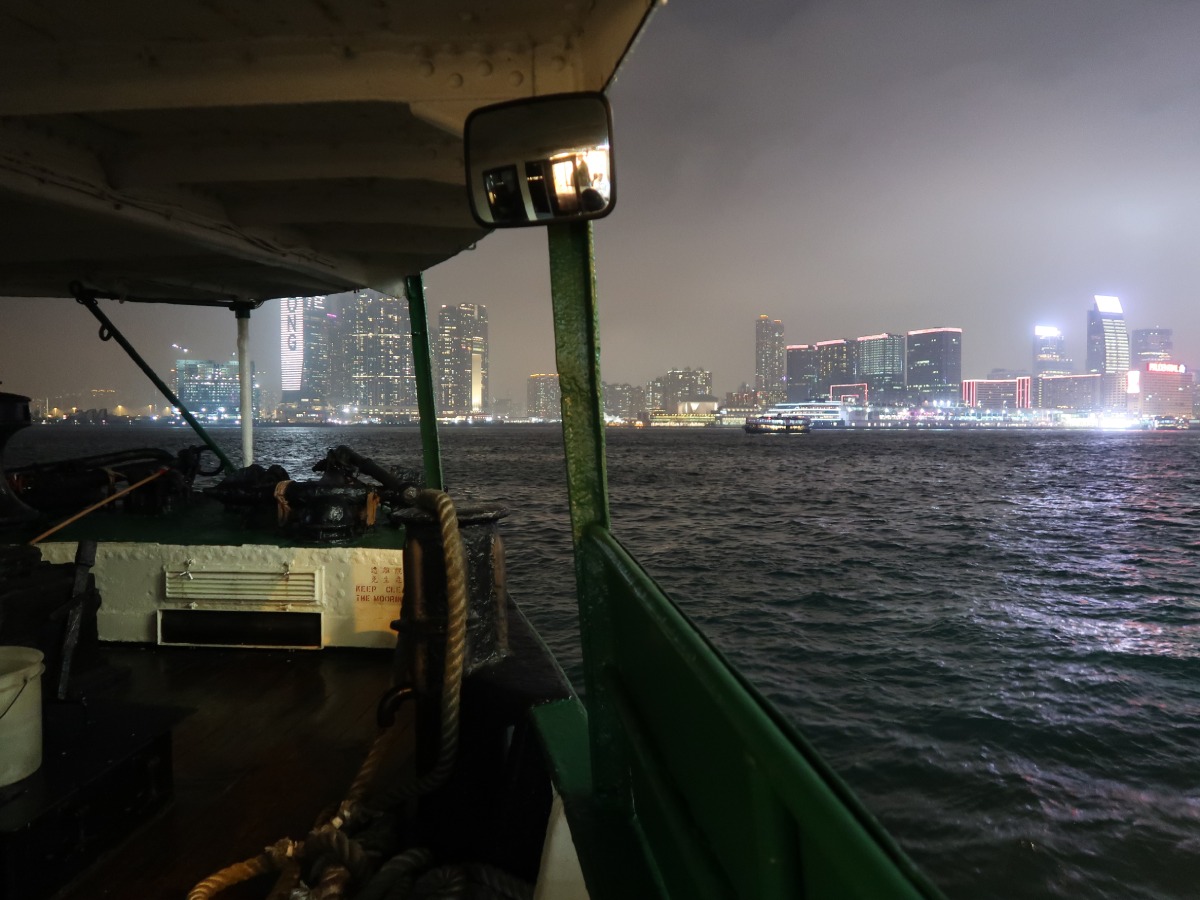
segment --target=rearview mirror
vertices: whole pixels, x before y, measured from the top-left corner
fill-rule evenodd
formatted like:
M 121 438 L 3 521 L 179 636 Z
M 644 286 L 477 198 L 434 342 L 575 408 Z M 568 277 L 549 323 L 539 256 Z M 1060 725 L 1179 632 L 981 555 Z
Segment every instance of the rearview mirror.
M 481 225 L 490 228 L 517 227 L 547 224 L 554 221 L 599 219 L 609 214 L 615 204 L 615 185 L 611 144 L 611 112 L 606 98 L 597 92 L 546 96 L 485 107 L 472 112 L 465 123 L 466 170 L 472 214 Z

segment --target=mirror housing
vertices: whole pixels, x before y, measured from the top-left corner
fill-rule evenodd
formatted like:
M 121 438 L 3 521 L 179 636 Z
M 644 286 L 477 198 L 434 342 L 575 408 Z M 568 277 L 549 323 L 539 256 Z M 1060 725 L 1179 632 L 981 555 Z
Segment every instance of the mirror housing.
M 477 109 L 468 116 L 464 130 L 466 175 L 472 215 L 479 224 L 488 228 L 527 227 L 557 222 L 598 219 L 610 214 L 615 204 L 615 182 L 611 141 L 611 112 L 607 99 L 600 93 L 567 93 L 514 101 Z

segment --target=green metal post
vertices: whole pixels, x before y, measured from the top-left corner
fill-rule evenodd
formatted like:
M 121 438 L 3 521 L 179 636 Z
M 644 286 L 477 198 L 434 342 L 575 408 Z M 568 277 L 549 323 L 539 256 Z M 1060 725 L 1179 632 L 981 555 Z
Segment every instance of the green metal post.
M 178 398 L 141 357 L 123 335 L 99 308 L 96 299 L 91 296 L 76 297 L 101 323 L 100 335 L 102 340 L 114 339 L 173 406 L 178 409 L 181 415 L 218 459 L 227 474 L 234 474 L 237 469 Z
M 420 422 L 425 480 L 428 487 L 444 491 L 444 486 L 437 421 L 427 315 L 423 289 L 423 279 L 421 274 L 405 278 L 405 290 L 409 306 L 414 364 Z
M 557 367 L 560 386 L 564 442 L 573 537 L 588 714 L 594 798 L 607 809 L 631 809 L 627 752 L 610 685 L 602 673 L 614 658 L 614 632 L 603 578 L 593 578 L 581 549 L 585 530 L 593 528 L 609 529 L 603 409 L 592 231 L 590 223 L 556 223 L 548 226 L 548 236 Z

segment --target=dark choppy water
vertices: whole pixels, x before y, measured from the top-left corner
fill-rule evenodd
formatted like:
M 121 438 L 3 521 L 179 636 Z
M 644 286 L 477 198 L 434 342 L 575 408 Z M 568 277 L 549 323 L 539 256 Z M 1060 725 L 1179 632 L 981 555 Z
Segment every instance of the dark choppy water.
M 609 471 L 615 533 L 714 641 L 801 728 L 931 877 L 951 898 L 1200 898 L 1200 593 L 1195 552 L 1200 548 L 1200 433 L 820 433 L 787 439 L 708 430 L 609 431 Z M 510 588 L 566 663 L 575 661 L 572 574 L 560 436 L 555 428 L 452 429 L 443 433 L 445 468 L 452 495 L 507 504 Z M 415 429 L 261 429 L 257 444 L 261 461 L 282 463 L 296 476 L 327 447 L 343 441 L 384 462 L 416 464 L 420 443 Z M 46 428 L 14 438 L 8 462 L 73 455 L 153 440 L 159 447 L 195 443 L 186 433 Z M 237 434 L 217 432 L 222 443 L 236 448 Z

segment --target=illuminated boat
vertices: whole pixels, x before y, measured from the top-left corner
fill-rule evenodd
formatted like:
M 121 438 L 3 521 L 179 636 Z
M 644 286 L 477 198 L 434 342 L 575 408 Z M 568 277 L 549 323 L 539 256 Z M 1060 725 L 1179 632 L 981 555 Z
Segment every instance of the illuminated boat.
M 312 488 L 253 466 L 254 438 L 247 427 L 238 466 L 209 445 L 232 480 L 222 497 L 195 497 L 193 459 L 148 460 L 147 472 L 123 468 L 99 489 L 119 514 L 87 516 L 40 541 L 51 522 L 5 491 L 1 603 L 42 619 L 32 630 L 47 655 L 42 765 L 0 789 L 0 859 L 7 898 L 285 896 L 342 897 L 489 891 L 488 896 L 626 898 L 927 898 L 939 895 L 798 731 L 711 645 L 612 535 L 608 502 L 591 219 L 611 212 L 616 196 L 606 92 L 657 3 L 646 0 L 379 3 L 67 2 L 0 11 L 0 215 L 10 227 L 0 264 L 0 294 L 62 304 L 71 295 L 101 321 L 101 335 L 133 352 L 107 311 L 132 319 L 191 303 L 232 311 L 243 359 L 251 316 L 281 299 L 370 288 L 409 300 L 422 416 L 420 485 L 339 451 Z M 586 693 L 578 696 L 505 589 L 499 509 L 458 509 L 443 487 L 421 273 L 505 226 L 546 227 Z M 15 430 L 29 421 L 25 398 L 5 396 L 0 415 Z

